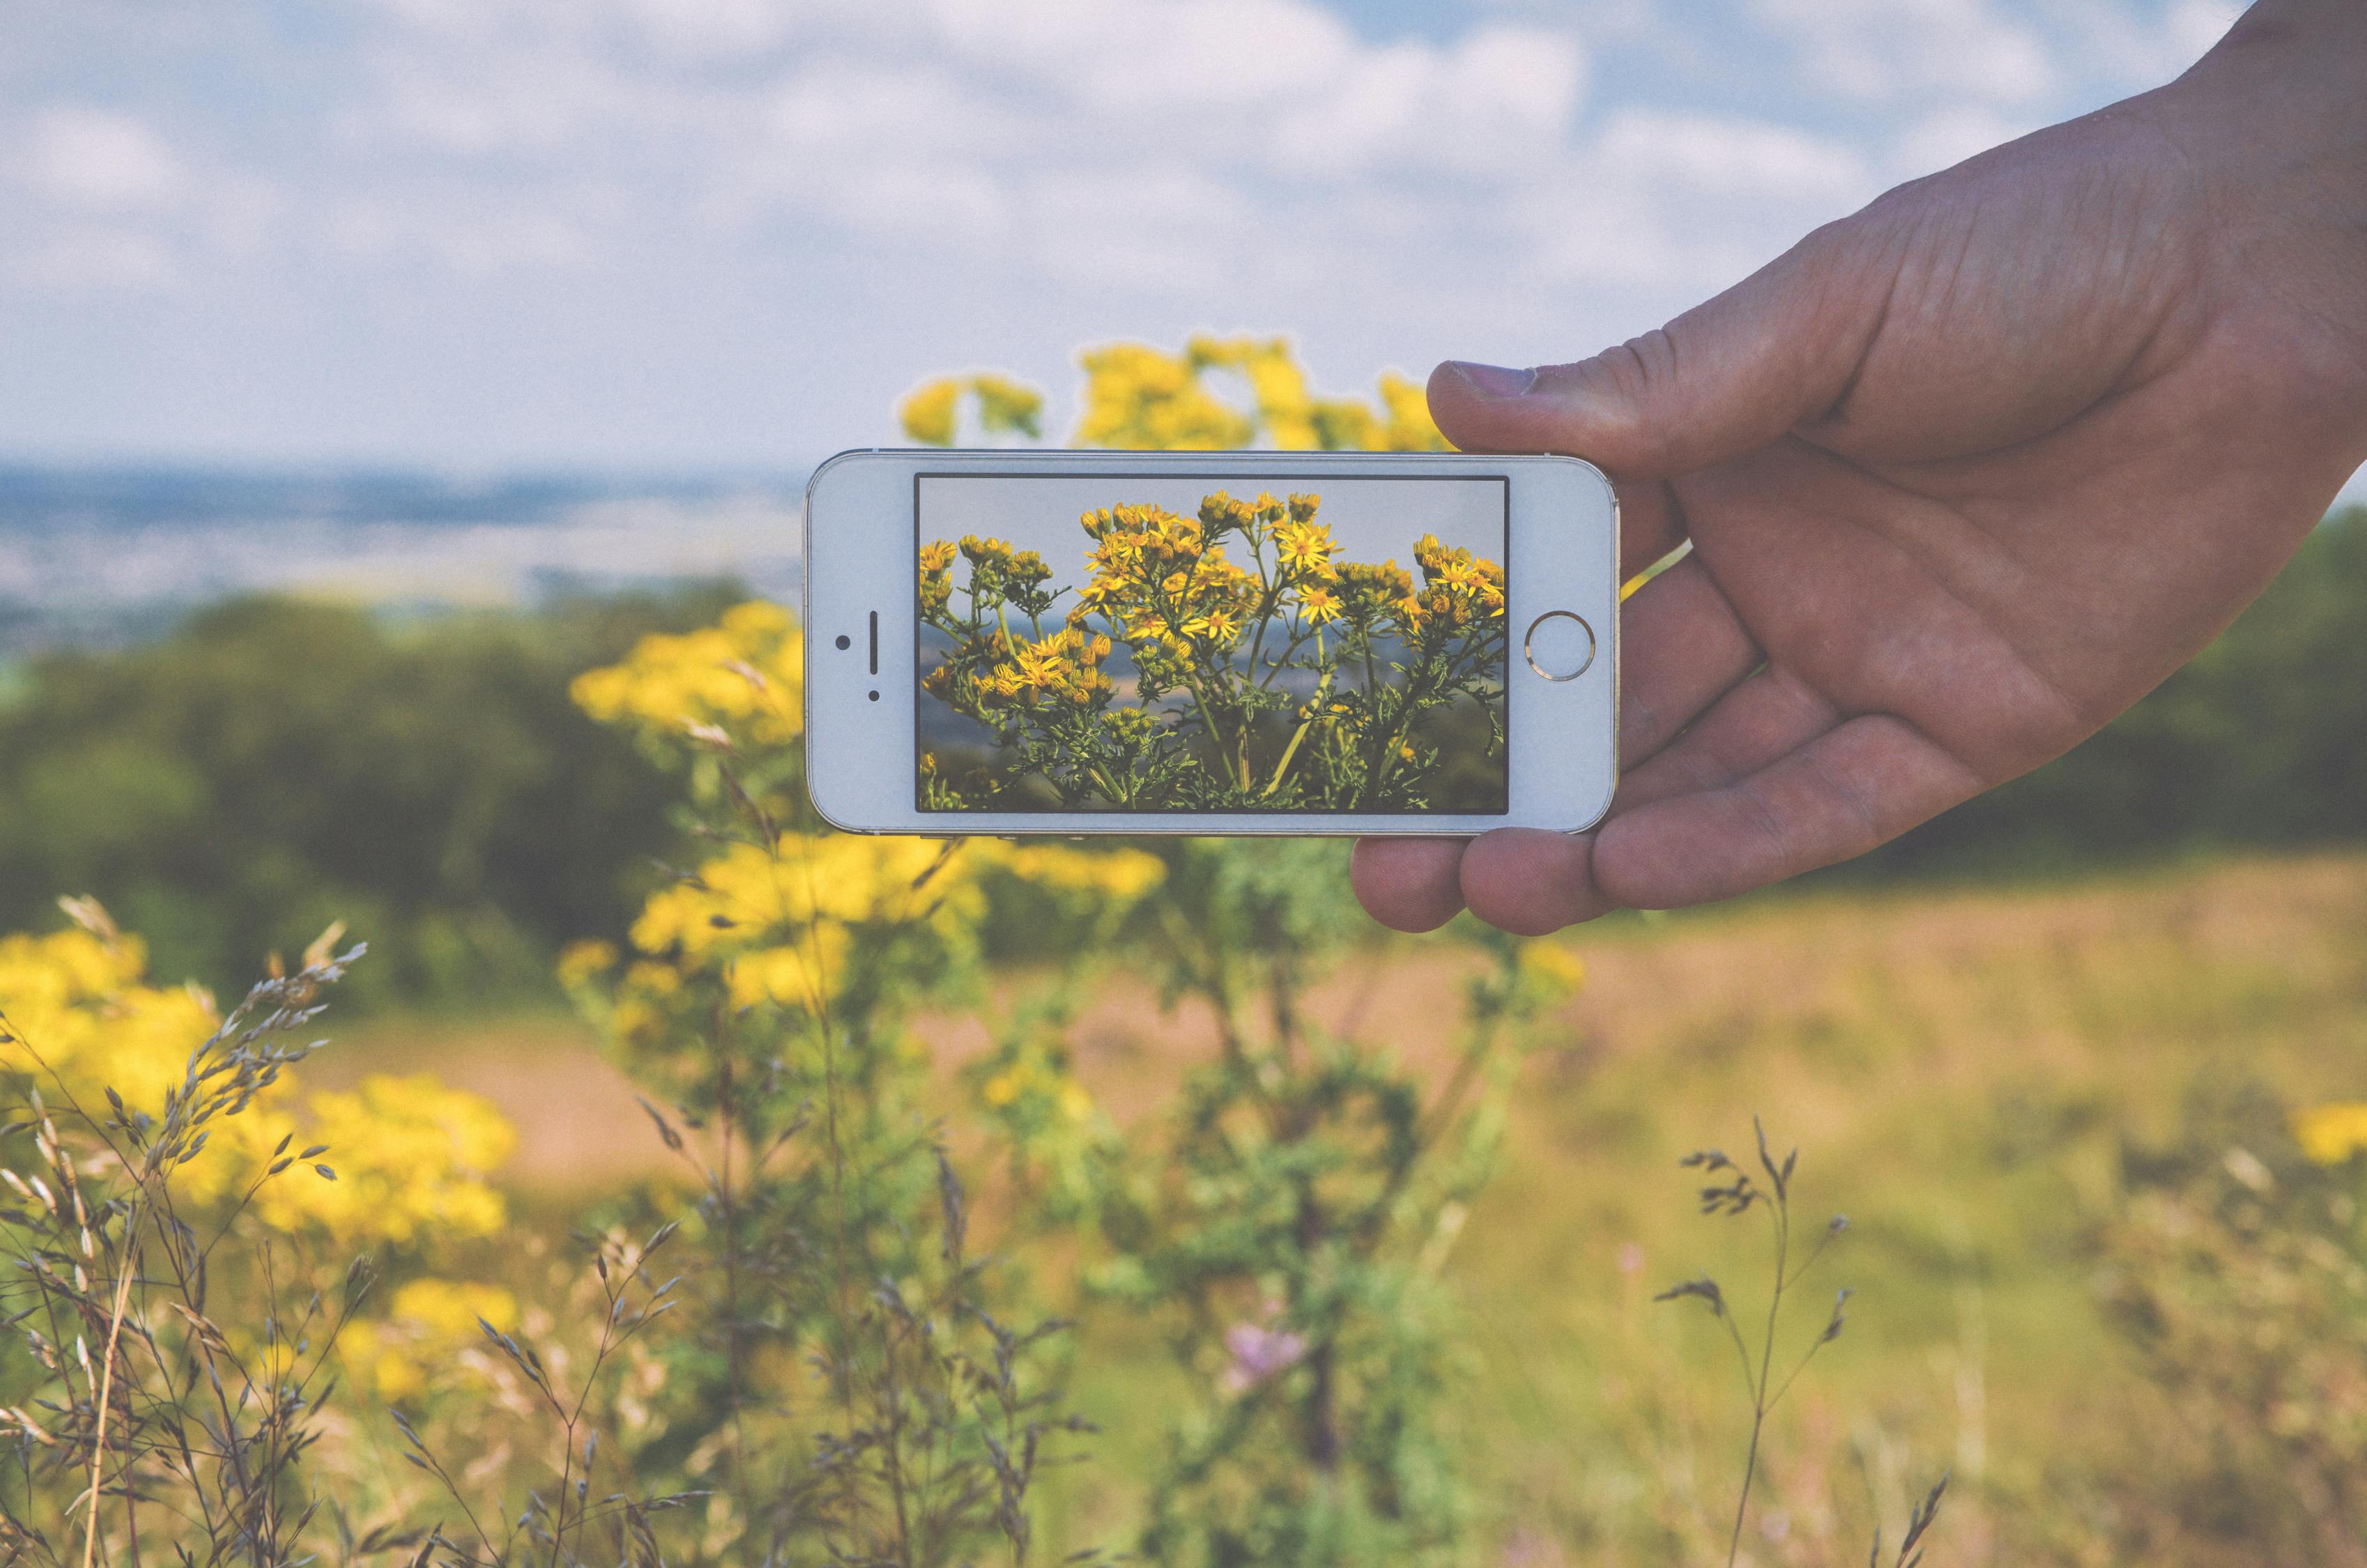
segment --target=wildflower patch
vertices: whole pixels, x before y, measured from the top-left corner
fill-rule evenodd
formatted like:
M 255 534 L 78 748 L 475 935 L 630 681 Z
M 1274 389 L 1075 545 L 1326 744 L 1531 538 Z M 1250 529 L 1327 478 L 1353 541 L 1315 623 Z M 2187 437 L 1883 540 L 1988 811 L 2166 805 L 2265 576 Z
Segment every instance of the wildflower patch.
M 922 480 L 917 591 L 923 641 L 917 792 L 921 810 L 1501 812 L 1506 796 L 1504 499 L 1501 480 L 1478 479 L 1412 486 L 1348 480 L 1286 495 L 1176 494 L 1176 484 L 1134 479 L 1135 499 L 1101 496 L 1104 480 L 950 476 Z M 1071 531 L 1060 513 L 1080 499 L 1089 502 Z

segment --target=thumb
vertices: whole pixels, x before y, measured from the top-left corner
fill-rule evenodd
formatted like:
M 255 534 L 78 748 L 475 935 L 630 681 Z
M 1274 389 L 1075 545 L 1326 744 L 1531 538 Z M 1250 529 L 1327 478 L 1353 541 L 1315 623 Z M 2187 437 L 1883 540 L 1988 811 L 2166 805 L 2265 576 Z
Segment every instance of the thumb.
M 1833 231 L 1826 229 L 1745 280 L 1650 333 L 1581 362 L 1527 370 L 1449 361 L 1437 367 L 1427 385 L 1431 412 L 1443 433 L 1461 450 L 1562 453 L 1587 458 L 1623 480 L 1666 479 L 1756 449 L 1830 409 L 1842 395 L 1878 324 L 1884 289 L 1849 287 L 1855 273 Z

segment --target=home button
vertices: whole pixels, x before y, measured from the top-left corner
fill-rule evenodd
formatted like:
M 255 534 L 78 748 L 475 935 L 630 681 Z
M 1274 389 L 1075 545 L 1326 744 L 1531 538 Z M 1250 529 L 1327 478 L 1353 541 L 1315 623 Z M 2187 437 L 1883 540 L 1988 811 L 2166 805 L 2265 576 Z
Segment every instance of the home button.
M 1596 653 L 1596 637 L 1588 622 L 1573 613 L 1557 611 L 1540 615 L 1529 627 L 1524 643 L 1526 660 L 1538 674 L 1550 681 L 1564 682 L 1577 678 L 1590 669 Z

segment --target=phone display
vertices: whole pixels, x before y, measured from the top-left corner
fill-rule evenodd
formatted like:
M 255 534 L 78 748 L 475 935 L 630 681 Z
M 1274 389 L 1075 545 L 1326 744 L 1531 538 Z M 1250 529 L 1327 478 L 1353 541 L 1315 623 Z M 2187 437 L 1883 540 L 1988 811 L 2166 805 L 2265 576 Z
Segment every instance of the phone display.
M 823 818 L 846 830 L 916 834 L 1462 834 L 1508 826 L 1576 831 L 1601 818 L 1617 784 L 1619 586 L 1617 498 L 1598 469 L 1563 456 L 1432 453 L 868 450 L 832 457 L 809 480 L 805 514 L 806 788 Z
M 1204 466 L 1177 473 L 925 473 L 915 479 L 915 806 L 922 813 L 1251 813 L 1490 816 L 1508 810 L 1508 479 L 1500 477 L 1351 478 L 1333 473 L 1209 473 Z

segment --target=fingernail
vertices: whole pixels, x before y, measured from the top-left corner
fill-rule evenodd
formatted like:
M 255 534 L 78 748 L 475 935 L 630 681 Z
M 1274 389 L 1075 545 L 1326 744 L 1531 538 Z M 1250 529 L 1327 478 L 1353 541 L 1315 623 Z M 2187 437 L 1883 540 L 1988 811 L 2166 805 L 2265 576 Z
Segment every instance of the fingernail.
M 1512 398 L 1526 394 L 1534 386 L 1536 372 L 1533 369 L 1507 367 L 1470 362 L 1449 362 L 1449 367 L 1485 398 Z

